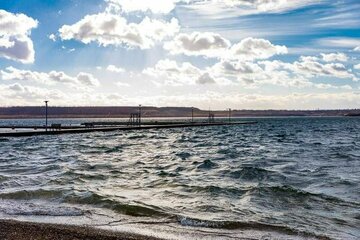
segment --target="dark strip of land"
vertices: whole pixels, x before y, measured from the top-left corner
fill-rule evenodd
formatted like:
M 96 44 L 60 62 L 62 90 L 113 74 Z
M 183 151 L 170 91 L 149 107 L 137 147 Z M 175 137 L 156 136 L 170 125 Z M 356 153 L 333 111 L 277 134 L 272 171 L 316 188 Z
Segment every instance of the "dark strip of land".
M 10 132 L 0 133 L 0 137 L 23 137 L 27 136 L 48 135 L 71 134 L 82 133 L 97 132 L 122 131 L 133 130 L 156 129 L 180 128 L 189 127 L 200 127 L 211 126 L 234 125 L 254 124 L 257 122 L 231 122 L 229 123 L 219 122 L 217 123 L 195 123 L 179 124 L 157 125 L 135 126 L 130 126 L 126 127 L 122 126 L 112 127 L 102 127 L 86 128 L 64 129 L 57 130 L 51 131 L 43 131 L 45 130 L 37 131 L 30 131 Z
M 62 107 L 50 106 L 48 109 L 48 113 L 51 118 L 128 118 L 131 113 L 137 113 L 140 108 L 133 106 L 112 106 L 77 107 Z M 327 110 L 245 110 L 233 109 L 230 114 L 234 117 L 241 117 L 292 116 L 360 116 L 360 109 L 349 109 Z M 196 108 L 186 107 L 161 107 L 143 106 L 141 109 L 142 116 L 151 118 L 162 117 L 191 117 L 192 113 L 196 117 L 208 117 L 209 111 Z M 44 106 L 20 106 L 18 107 L 0 107 L 0 119 L 21 118 L 44 118 L 45 110 Z M 229 113 L 228 110 L 216 110 L 210 112 L 217 117 L 227 117 Z
M 136 240 L 134 239 L 143 240 L 157 240 L 158 238 L 147 236 L 132 234 L 128 233 L 107 231 L 94 228 L 85 227 L 81 226 L 59 225 L 52 224 L 38 223 L 23 222 L 11 220 L 0 220 L 0 239 L 5 240 L 30 240 L 28 239 L 37 240 L 85 240 Z

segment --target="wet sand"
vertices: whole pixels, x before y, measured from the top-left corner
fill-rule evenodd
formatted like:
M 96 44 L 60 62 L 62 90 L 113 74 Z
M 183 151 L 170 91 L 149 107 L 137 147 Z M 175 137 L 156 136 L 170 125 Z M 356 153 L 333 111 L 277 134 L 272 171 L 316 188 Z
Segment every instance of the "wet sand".
M 11 220 L 0 220 L 0 239 L 5 240 L 71 240 L 118 240 L 132 240 L 136 239 L 143 240 L 158 240 L 159 238 L 152 237 L 139 235 L 128 233 L 107 231 L 94 228 L 79 226 L 61 225 L 38 223 L 23 222 Z

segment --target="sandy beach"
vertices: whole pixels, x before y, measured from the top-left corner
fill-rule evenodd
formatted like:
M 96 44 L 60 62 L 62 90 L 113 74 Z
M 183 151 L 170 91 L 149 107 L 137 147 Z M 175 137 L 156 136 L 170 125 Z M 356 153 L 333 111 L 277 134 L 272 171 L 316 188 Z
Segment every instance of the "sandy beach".
M 145 240 L 158 240 L 159 238 L 145 236 L 127 233 L 119 232 L 115 232 L 80 226 L 61 225 L 40 223 L 23 222 L 11 220 L 0 220 L 0 239 L 5 240 L 30 240 L 28 239 L 37 240 L 84 240 L 82 239 L 91 240 L 132 240 L 136 239 Z

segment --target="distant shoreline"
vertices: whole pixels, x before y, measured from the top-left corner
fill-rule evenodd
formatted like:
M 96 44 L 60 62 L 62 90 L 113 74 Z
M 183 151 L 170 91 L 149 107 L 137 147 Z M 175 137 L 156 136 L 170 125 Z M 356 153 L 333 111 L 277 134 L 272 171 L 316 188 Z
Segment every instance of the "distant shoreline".
M 140 107 L 136 107 L 131 107 L 49 107 L 48 111 L 51 118 L 129 118 L 131 113 L 137 113 Z M 232 117 L 297 117 L 316 116 L 314 117 L 329 116 L 360 116 L 360 109 L 319 110 L 235 110 L 235 109 L 230 112 Z M 209 110 L 202 110 L 197 108 L 181 107 L 159 107 L 143 106 L 141 109 L 141 114 L 143 118 L 168 118 L 172 117 L 177 118 L 189 118 L 193 114 L 194 117 L 208 117 L 209 113 Z M 30 119 L 43 118 L 45 113 L 44 106 L 34 106 L 32 107 L 0 107 L 0 119 Z M 221 111 L 215 110 L 210 112 L 216 116 L 214 117 L 229 117 L 229 111 L 227 110 Z

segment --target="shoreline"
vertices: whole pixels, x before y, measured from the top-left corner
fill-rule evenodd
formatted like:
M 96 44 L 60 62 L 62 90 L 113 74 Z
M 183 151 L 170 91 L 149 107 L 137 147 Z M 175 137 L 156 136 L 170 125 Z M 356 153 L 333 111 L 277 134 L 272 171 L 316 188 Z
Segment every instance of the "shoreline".
M 7 240 L 26 240 L 30 239 L 43 240 L 67 240 L 65 239 L 80 240 L 84 239 L 91 240 L 132 240 L 136 239 L 143 240 L 160 240 L 160 238 L 131 233 L 105 230 L 87 226 L 66 225 L 60 224 L 40 223 L 11 220 L 0 219 L 0 239 Z

